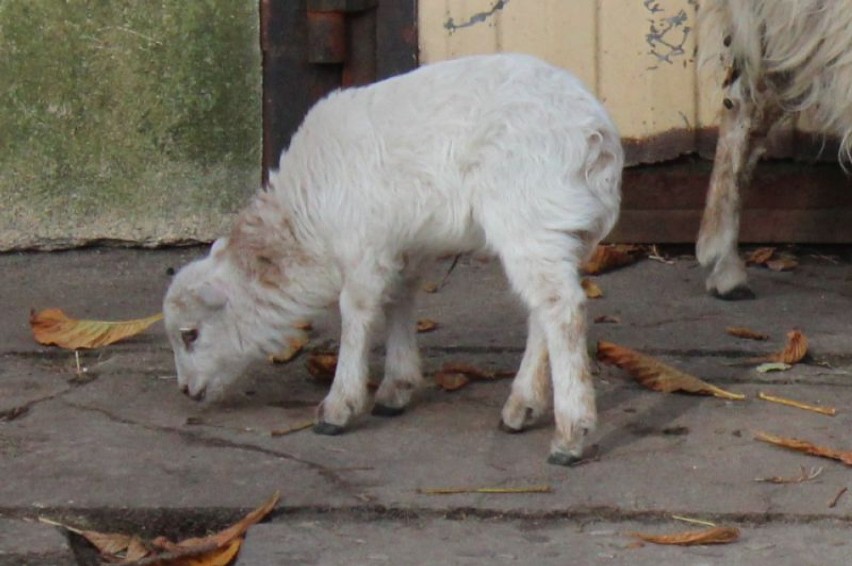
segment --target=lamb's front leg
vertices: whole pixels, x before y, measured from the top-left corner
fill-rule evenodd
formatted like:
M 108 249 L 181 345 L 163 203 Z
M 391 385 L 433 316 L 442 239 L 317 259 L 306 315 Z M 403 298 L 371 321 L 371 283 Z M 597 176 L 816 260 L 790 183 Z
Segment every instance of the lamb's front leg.
M 416 326 L 414 313 L 416 289 L 420 278 L 411 275 L 402 282 L 385 310 L 387 323 L 386 358 L 384 378 L 376 394 L 373 414 L 379 416 L 396 416 L 402 413 L 410 401 L 413 394 L 422 384 L 421 364 L 416 342 Z
M 372 274 L 364 278 L 354 276 L 344 285 L 339 302 L 342 325 L 337 368 L 330 392 L 318 407 L 314 432 L 327 435 L 336 435 L 341 433 L 353 417 L 363 413 L 368 404 L 368 360 L 371 331 L 379 315 L 383 282 Z

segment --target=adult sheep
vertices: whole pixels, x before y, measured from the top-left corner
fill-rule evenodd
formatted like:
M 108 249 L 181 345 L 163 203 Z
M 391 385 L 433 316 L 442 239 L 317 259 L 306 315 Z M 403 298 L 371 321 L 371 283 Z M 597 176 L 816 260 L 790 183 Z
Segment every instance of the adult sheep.
M 218 397 L 252 361 L 278 351 L 297 333 L 296 324 L 337 301 L 342 319 L 339 359 L 331 390 L 317 410 L 316 433 L 337 434 L 369 406 L 367 363 L 372 328 L 383 315 L 387 321 L 385 375 L 375 397 L 374 414 L 400 414 L 422 380 L 413 316 L 414 296 L 423 264 L 443 255 L 482 250 L 498 255 L 512 286 L 530 309 L 527 347 L 502 414 L 503 428 L 517 432 L 548 411 L 551 381 L 556 430 L 548 459 L 555 464 L 571 464 L 581 456 L 584 436 L 596 423 L 594 391 L 587 365 L 584 295 L 577 273 L 581 262 L 612 227 L 618 217 L 623 154 L 618 132 L 600 103 L 570 73 L 525 55 L 492 55 L 434 64 L 374 85 L 336 92 L 317 104 L 306 116 L 268 185 L 238 217 L 228 238 L 217 241 L 208 256 L 185 267 L 175 276 L 164 303 L 166 329 L 175 354 L 179 386 L 194 399 Z
M 723 80 L 724 98 L 713 171 L 697 244 L 697 259 L 708 272 L 706 287 L 711 294 L 726 299 L 741 299 L 754 297 L 748 285 L 745 267 L 737 252 L 741 192 L 748 188 L 757 161 L 764 152 L 766 137 L 772 128 L 794 114 L 808 109 L 821 130 L 841 136 L 840 159 L 849 162 L 852 157 L 852 0 L 702 0 L 699 9 L 699 60 L 713 66 Z

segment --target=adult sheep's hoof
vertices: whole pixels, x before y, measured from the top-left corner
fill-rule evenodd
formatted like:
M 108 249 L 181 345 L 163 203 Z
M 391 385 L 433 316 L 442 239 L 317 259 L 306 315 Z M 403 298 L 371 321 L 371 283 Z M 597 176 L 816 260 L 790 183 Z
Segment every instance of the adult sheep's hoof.
M 746 285 L 739 285 L 724 293 L 722 293 L 715 289 L 712 292 L 712 296 L 719 299 L 728 301 L 751 300 L 755 299 L 756 297 L 755 293 Z
M 313 428 L 313 432 L 317 434 L 325 435 L 330 436 L 336 436 L 342 434 L 344 431 L 344 427 L 336 425 L 322 421 L 315 423 Z
M 567 453 L 559 452 L 554 452 L 549 455 L 547 462 L 550 464 L 564 466 L 572 466 L 582 461 L 582 457 Z
M 378 403 L 373 406 L 371 413 L 372 415 L 382 417 L 394 417 L 399 416 L 405 412 L 405 407 L 393 407 Z

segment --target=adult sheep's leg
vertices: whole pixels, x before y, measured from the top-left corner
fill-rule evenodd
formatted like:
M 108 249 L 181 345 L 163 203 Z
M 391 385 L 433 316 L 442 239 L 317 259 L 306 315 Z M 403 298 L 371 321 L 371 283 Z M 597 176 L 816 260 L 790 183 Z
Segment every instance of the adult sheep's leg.
M 748 299 L 755 297 L 748 285 L 745 266 L 738 254 L 738 245 L 741 203 L 741 192 L 745 191 L 750 183 L 756 163 L 765 150 L 765 139 L 770 129 L 779 119 L 781 112 L 768 92 L 749 93 L 738 78 L 726 91 L 725 108 L 722 113 L 713 170 L 697 243 L 697 258 L 708 273 L 706 284 L 707 291 L 714 296 L 728 300 Z

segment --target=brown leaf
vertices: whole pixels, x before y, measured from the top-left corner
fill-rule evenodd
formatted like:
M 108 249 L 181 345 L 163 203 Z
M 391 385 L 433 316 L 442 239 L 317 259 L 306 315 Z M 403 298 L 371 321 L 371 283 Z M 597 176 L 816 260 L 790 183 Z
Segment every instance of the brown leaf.
M 433 294 L 437 292 L 439 288 L 439 282 L 427 282 L 422 285 L 421 288 L 422 291 L 429 294 Z
M 750 329 L 746 327 L 732 327 L 734 326 L 725 328 L 725 332 L 731 335 L 739 338 L 762 341 L 767 340 L 770 336 Z
M 776 436 L 762 432 L 755 432 L 755 439 L 772 444 L 811 455 L 831 459 L 837 460 L 848 466 L 852 466 L 852 451 L 840 451 L 830 448 L 813 444 L 807 441 L 792 438 Z
M 286 363 L 293 360 L 303 349 L 308 344 L 310 340 L 307 335 L 303 334 L 290 339 L 283 350 L 277 354 L 270 356 L 269 361 L 272 363 Z
M 472 381 L 488 381 L 503 378 L 514 377 L 515 372 L 504 372 L 488 371 L 463 362 L 446 362 L 435 376 L 435 380 L 439 387 L 447 391 L 454 391 L 463 387 Z
M 158 537 L 147 544 L 135 535 L 83 531 L 45 519 L 40 519 L 42 522 L 60 527 L 84 537 L 98 549 L 103 559 L 109 562 L 135 566 L 226 566 L 232 563 L 238 552 L 246 532 L 250 527 L 264 519 L 274 508 L 280 498 L 277 491 L 268 501 L 249 513 L 241 520 L 220 532 L 204 537 L 186 539 L 175 544 L 164 537 Z
M 782 351 L 765 356 L 750 359 L 749 363 L 777 362 L 789 364 L 793 364 L 797 363 L 803 359 L 807 353 L 808 347 L 808 338 L 800 331 L 794 329 L 787 334 L 788 341 L 786 347 Z
M 684 546 L 714 544 L 726 544 L 734 542 L 739 539 L 740 532 L 737 528 L 727 527 L 715 527 L 697 531 L 692 531 L 675 533 L 666 535 L 654 535 L 633 532 L 632 536 L 636 537 L 646 542 L 663 545 L 679 545 Z
M 496 372 L 484 370 L 471 364 L 463 362 L 447 362 L 442 367 L 441 372 L 452 372 L 465 374 L 470 378 L 474 380 L 491 380 L 496 378 L 497 376 Z
M 460 372 L 450 372 L 442 370 L 435 375 L 436 384 L 442 389 L 446 391 L 454 391 L 460 389 L 466 385 L 472 380 L 465 374 Z
M 581 281 L 581 285 L 588 299 L 595 299 L 603 297 L 603 292 L 599 286 L 593 281 L 584 277 Z
M 746 265 L 765 265 L 774 256 L 776 249 L 775 247 L 762 247 L 754 250 L 746 256 Z
M 789 271 L 794 269 L 798 266 L 798 262 L 796 259 L 788 257 L 784 257 L 780 258 L 767 261 L 764 265 L 771 270 L 777 272 Z
M 68 349 L 95 348 L 107 345 L 140 333 L 164 317 L 161 313 L 146 318 L 116 322 L 108 321 L 82 320 L 70 319 L 62 310 L 53 308 L 36 313 L 32 311 L 30 315 L 30 323 L 33 335 L 37 342 L 46 345 L 56 345 Z
M 613 245 L 598 245 L 595 249 L 592 254 L 581 266 L 581 271 L 588 275 L 595 275 L 634 263 L 638 258 L 641 248 L 635 245 L 621 244 Z
M 78 533 L 89 542 L 105 557 L 116 557 L 126 560 L 138 560 L 149 555 L 150 551 L 145 547 L 141 540 L 137 536 L 118 533 L 102 533 L 94 531 L 81 531 Z
M 320 381 L 332 381 L 335 375 L 338 358 L 337 353 L 321 352 L 312 352 L 308 358 L 306 365 L 308 372 L 316 379 Z
M 593 322 L 597 324 L 604 323 L 618 324 L 621 323 L 620 317 L 612 315 L 601 315 L 594 318 Z
M 597 356 L 600 361 L 615 365 L 627 371 L 642 385 L 653 390 L 663 392 L 683 392 L 696 394 L 709 395 L 731 400 L 742 400 L 746 396 L 732 393 L 707 383 L 698 378 L 663 363 L 652 357 L 610 342 L 600 341 L 597 347 Z
M 419 333 L 426 333 L 431 332 L 437 329 L 439 325 L 437 322 L 431 319 L 419 319 L 416 324 L 416 331 Z

